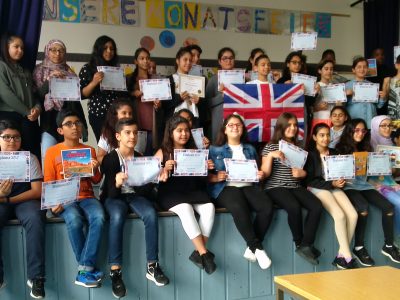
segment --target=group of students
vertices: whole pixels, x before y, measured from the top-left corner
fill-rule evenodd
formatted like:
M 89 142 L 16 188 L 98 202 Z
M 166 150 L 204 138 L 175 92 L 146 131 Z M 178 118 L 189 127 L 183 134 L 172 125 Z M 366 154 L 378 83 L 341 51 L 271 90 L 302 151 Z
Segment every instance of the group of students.
M 376 104 L 352 102 L 351 82 L 347 83 L 349 100 L 346 108 L 340 105 L 334 107 L 324 102 L 320 95 L 306 98 L 306 113 L 312 118 L 308 160 L 304 169 L 291 168 L 282 163 L 284 156 L 278 146 L 280 139 L 299 146 L 297 117 L 289 113 L 282 113 L 277 120 L 272 138 L 262 151 L 261 162 L 253 145 L 247 142 L 247 132 L 243 118 L 236 113 L 223 118 L 223 85 L 219 85 L 216 74 L 208 80 L 205 100 L 177 89 L 179 74 L 188 74 L 194 59 L 199 59 L 201 48 L 196 46 L 179 49 L 176 58 L 177 72 L 169 77 L 172 93 L 172 101 L 141 102 L 138 80 L 149 78 L 150 53 L 141 47 L 134 54 L 136 69 L 128 79 L 128 93 L 101 90 L 99 85 L 105 75 L 97 70 L 97 66 L 117 66 L 118 60 L 116 44 L 112 38 L 102 35 L 95 41 L 91 61 L 80 70 L 81 93 L 88 101 L 89 122 L 98 142 L 98 153 L 90 146 L 94 177 L 81 179 L 78 201 L 71 204 L 52 208 L 52 212 L 64 219 L 71 245 L 78 263 L 78 272 L 74 283 L 86 287 L 98 287 L 105 274 L 95 266 L 107 212 L 110 218 L 108 252 L 113 295 L 118 298 L 126 296 L 126 288 L 122 278 L 123 225 L 129 210 L 134 212 L 144 221 L 147 264 L 146 277 L 160 287 L 167 284 L 169 280 L 160 267 L 158 256 L 158 221 L 155 203 L 162 209 L 174 212 L 180 219 L 185 232 L 195 247 L 188 259 L 210 275 L 216 270 L 215 255 L 206 247 L 214 224 L 215 206 L 226 208 L 232 215 L 237 229 L 247 244 L 243 257 L 252 262 L 257 262 L 262 269 L 268 269 L 272 262 L 263 248 L 263 242 L 271 222 L 274 204 L 287 211 L 289 225 L 298 254 L 312 264 L 317 264 L 321 252 L 313 247 L 323 206 L 334 220 L 339 249 L 333 263 L 338 268 L 345 269 L 357 267 L 353 255 L 363 266 L 373 266 L 374 262 L 364 245 L 364 238 L 369 202 L 382 210 L 382 223 L 385 239 L 382 253 L 400 264 L 400 254 L 394 243 L 394 222 L 396 226 L 396 234 L 400 234 L 400 187 L 391 176 L 324 181 L 321 157 L 334 154 L 349 154 L 362 151 L 373 151 L 377 144 L 391 145 L 390 133 L 393 127 L 389 116 L 376 116 Z M 41 182 L 64 179 L 60 151 L 88 147 L 79 141 L 87 137 L 87 125 L 79 102 L 59 101 L 49 98 L 49 81 L 51 77 L 77 76 L 66 63 L 66 47 L 61 40 L 52 40 L 45 46 L 45 60 L 34 69 L 33 77 L 19 65 L 23 52 L 23 40 L 17 36 L 9 35 L 1 39 L 0 89 L 0 151 L 31 150 L 31 183 L 14 183 L 10 180 L 0 181 L 0 228 L 15 214 L 22 223 L 27 233 L 27 255 L 28 283 L 33 298 L 44 298 L 44 228 L 45 216 L 40 207 Z M 193 127 L 203 127 L 211 140 L 204 138 L 204 146 L 209 149 L 208 176 L 172 176 L 177 163 L 172 158 L 175 149 L 197 149 L 190 131 Z M 291 83 L 291 74 L 306 72 L 304 57 L 300 52 L 291 52 L 286 59 L 282 77 L 278 79 L 271 72 L 271 61 L 261 48 L 250 56 L 251 70 L 256 71 L 258 78 L 249 83 Z M 127 185 L 126 161 L 144 154 L 157 156 L 161 161 L 160 181 L 156 190 L 151 183 L 137 188 Z M 257 160 L 259 164 L 258 179 L 266 184 L 262 187 L 253 183 L 227 181 L 224 158 Z M 334 57 L 325 57 L 317 67 L 321 79 L 315 89 L 334 82 Z M 235 52 L 226 46 L 218 52 L 218 62 L 222 70 L 234 69 Z M 362 57 L 354 61 L 355 82 L 365 80 L 367 61 Z M 147 131 L 148 141 L 144 153 L 135 152 L 139 130 Z M 104 175 L 100 201 L 96 200 L 92 184 L 99 183 Z M 0 287 L 5 282 L 2 262 L 0 268 Z M 351 250 L 349 245 L 355 232 L 355 247 Z M 382 91 L 380 106 L 388 94 Z M 42 158 L 44 177 L 41 172 L 40 163 L 37 158 Z M 302 208 L 308 211 L 303 223 Z M 400 71 L 400 58 L 395 66 Z

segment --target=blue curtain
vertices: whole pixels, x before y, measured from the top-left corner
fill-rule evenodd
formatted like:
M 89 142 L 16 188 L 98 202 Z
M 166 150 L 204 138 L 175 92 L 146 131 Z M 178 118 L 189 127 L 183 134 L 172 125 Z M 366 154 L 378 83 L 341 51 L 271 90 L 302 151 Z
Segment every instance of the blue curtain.
M 393 65 L 393 47 L 399 45 L 399 0 L 370 0 L 368 1 L 364 1 L 364 30 L 365 52 L 365 57 L 370 57 L 374 49 L 379 47 L 384 49 L 386 63 L 389 67 Z
M 21 36 L 25 45 L 25 50 L 24 57 L 21 64 L 28 69 L 33 70 L 36 60 L 41 29 L 43 10 L 44 4 L 44 0 L 0 0 L 0 34 L 7 32 Z

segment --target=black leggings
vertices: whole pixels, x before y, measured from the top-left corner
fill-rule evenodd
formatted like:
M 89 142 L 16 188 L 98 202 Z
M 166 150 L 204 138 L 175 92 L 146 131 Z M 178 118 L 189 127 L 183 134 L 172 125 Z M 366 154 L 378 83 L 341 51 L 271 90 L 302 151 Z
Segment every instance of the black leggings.
M 273 204 L 269 197 L 264 194 L 258 187 L 252 186 L 248 186 L 239 188 L 232 186 L 226 186 L 216 199 L 217 206 L 226 208 L 232 215 L 237 229 L 251 249 L 260 248 L 262 242 L 271 222 L 273 213 Z M 251 211 L 255 211 L 256 215 L 254 222 L 252 219 Z
M 304 188 L 303 187 L 293 188 L 275 187 L 277 188 L 266 189 L 265 192 L 279 207 L 284 209 L 288 214 L 288 223 L 293 236 L 293 239 L 297 246 L 308 246 L 313 245 L 318 227 L 322 210 L 322 205 L 320 200 L 313 194 Z M 303 206 L 308 212 L 304 224 L 304 234 L 303 231 L 303 227 L 302 210 Z
M 368 211 L 369 203 L 379 208 L 382 212 L 382 225 L 384 234 L 385 242 L 388 246 L 393 244 L 393 237 L 394 231 L 393 227 L 394 219 L 394 206 L 383 196 L 377 191 L 372 189 L 368 190 L 359 191 L 359 190 L 350 189 L 344 191 L 353 205 L 356 210 L 358 214 L 358 218 L 357 225 L 355 231 L 355 247 L 360 246 L 364 246 L 364 241 L 365 231 L 367 223 Z
M 98 142 L 101 136 L 102 129 L 105 122 L 105 116 L 97 116 L 93 114 L 89 113 L 89 122 L 91 126 L 97 142 Z

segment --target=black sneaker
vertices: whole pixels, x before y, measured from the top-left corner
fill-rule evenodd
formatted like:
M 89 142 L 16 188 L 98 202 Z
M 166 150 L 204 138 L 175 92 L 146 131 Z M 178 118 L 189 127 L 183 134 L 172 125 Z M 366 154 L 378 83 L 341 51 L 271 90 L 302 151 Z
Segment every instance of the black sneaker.
M 312 245 L 311 248 L 311 249 L 313 253 L 315 258 L 317 258 L 321 256 L 321 254 L 320 250 L 319 250 Z
M 314 265 L 318 265 L 319 263 L 318 259 L 316 259 L 315 255 L 313 252 L 311 247 L 309 246 L 299 246 L 295 251 L 297 254 L 306 260 L 310 263 Z
M 344 257 L 337 257 L 337 255 L 332 263 L 336 268 L 341 269 L 343 270 L 348 268 L 348 265 Z
M 156 263 L 149 264 L 147 269 L 146 278 L 152 281 L 158 286 L 164 286 L 168 284 L 169 282 L 169 280 L 167 276 L 165 276 L 161 268 L 160 267 L 158 262 L 154 262 Z
M 353 257 L 349 263 L 347 263 L 347 269 L 354 269 L 358 268 L 358 266 L 356 261 Z
M 358 250 L 357 251 L 354 247 L 353 252 L 353 253 L 360 264 L 367 267 L 375 265 L 375 263 L 373 259 L 370 256 L 365 247 L 362 248 Z
M 398 263 L 400 263 L 400 255 L 399 250 L 396 246 L 392 245 L 391 247 L 384 245 L 384 246 L 381 251 L 382 254 L 390 258 L 393 262 Z
M 189 257 L 189 260 L 193 262 L 195 265 L 201 269 L 205 268 L 203 266 L 203 265 L 201 257 L 198 251 L 196 250 L 195 249 Z
M 115 270 L 110 270 L 110 276 L 112 283 L 112 293 L 115 298 L 119 298 L 118 299 L 123 297 L 126 296 L 127 291 L 124 283 L 122 277 L 122 273 L 121 269 L 117 269 Z
M 27 285 L 31 288 L 30 295 L 32 298 L 39 299 L 43 299 L 45 296 L 45 292 L 44 285 L 45 279 L 43 278 L 38 278 L 30 280 L 27 281 Z
M 211 274 L 215 271 L 217 267 L 214 261 L 214 256 L 212 253 L 208 252 L 204 253 L 206 254 L 201 255 L 202 263 L 203 266 L 205 271 L 207 274 Z

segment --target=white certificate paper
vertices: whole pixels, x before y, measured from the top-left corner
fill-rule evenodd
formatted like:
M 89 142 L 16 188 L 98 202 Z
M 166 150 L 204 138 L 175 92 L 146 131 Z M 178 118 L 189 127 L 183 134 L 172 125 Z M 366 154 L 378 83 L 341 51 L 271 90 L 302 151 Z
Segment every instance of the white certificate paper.
M 163 78 L 165 79 L 149 79 L 139 80 L 139 86 L 140 90 L 143 94 L 141 101 L 146 102 L 144 101 L 164 100 L 171 100 L 172 98 L 170 84 L 170 82 L 168 78 Z
M 394 65 L 396 62 L 397 58 L 400 54 L 400 46 L 394 46 Z
M 201 65 L 197 65 L 193 64 L 191 69 L 188 74 L 190 75 L 197 76 L 203 76 L 203 69 Z
M 296 168 L 301 169 L 303 168 L 307 158 L 308 154 L 308 152 L 294 145 L 283 140 L 279 140 L 279 150 L 285 155 L 285 159 L 281 162 L 285 165 L 292 168 Z
M 104 77 L 100 84 L 100 89 L 103 90 L 126 91 L 127 91 L 126 82 L 124 71 L 124 69 L 120 67 L 101 66 L 97 66 L 97 70 L 104 73 Z
M 330 84 L 326 86 L 321 86 L 322 100 L 328 103 L 344 102 L 347 102 L 347 99 L 345 89 L 345 84 L 343 83 L 339 83 L 337 84 Z
M 354 155 L 333 155 L 331 156 L 325 156 L 323 161 L 324 169 L 325 180 L 328 181 L 342 179 L 355 179 L 355 164 Z
M 390 155 L 386 153 L 368 153 L 367 174 L 369 176 L 377 176 L 388 175 L 392 175 L 392 172 L 390 159 Z
M 293 73 L 292 76 L 292 82 L 296 84 L 303 84 L 305 88 L 304 94 L 310 96 L 315 96 L 315 86 L 317 78 L 317 77 L 306 75 L 305 74 Z
M 81 96 L 79 78 L 75 76 L 70 77 L 60 78 L 51 77 L 49 84 L 49 95 L 50 99 L 60 100 L 65 101 L 81 101 Z
M 245 83 L 245 70 L 243 69 L 236 69 L 232 70 L 218 70 L 218 85 L 223 84 L 241 84 Z
M 379 83 L 378 83 L 377 83 L 356 82 L 353 86 L 353 97 L 352 101 L 355 102 L 368 102 L 377 103 L 379 98 Z
M 159 158 L 154 157 L 140 157 L 131 159 L 126 161 L 126 165 L 128 178 L 125 185 L 132 186 L 142 186 L 148 183 L 158 183 L 159 175 L 161 167 L 161 162 Z
M 204 135 L 203 128 L 197 128 L 195 129 L 191 129 L 192 136 L 195 142 L 197 148 L 200 149 L 205 149 L 205 147 L 203 141 Z
M 186 91 L 187 93 L 200 97 L 205 97 L 205 77 L 201 76 L 196 76 L 181 74 L 179 74 L 179 93 L 182 93 Z
M 4 180 L 11 179 L 15 182 L 30 182 L 30 151 L 0 151 L 0 180 Z
M 144 154 L 146 149 L 147 143 L 147 131 L 138 131 L 138 136 L 136 145 L 134 149 L 136 151 L 142 154 Z
M 378 145 L 376 151 L 386 153 L 390 155 L 391 167 L 394 168 L 400 168 L 400 147 L 394 146 Z
M 258 182 L 259 180 L 257 175 L 258 171 L 258 168 L 255 160 L 241 160 L 224 158 L 224 162 L 227 175 L 228 175 L 226 181 L 237 182 Z
M 296 32 L 291 34 L 291 50 L 296 50 L 294 51 L 301 50 L 315 50 L 317 46 L 317 41 L 318 33 L 316 32 L 310 32 L 306 33 L 300 32 Z
M 70 203 L 74 202 L 78 200 L 80 185 L 80 178 L 76 177 L 71 177 L 71 178 L 53 181 L 45 182 L 42 183 L 41 206 L 42 210 L 54 207 L 58 205 L 66 205 Z
M 208 162 L 207 164 L 209 150 L 184 149 L 174 149 L 174 159 L 176 162 L 176 166 L 174 171 L 173 176 L 207 176 L 208 170 Z

